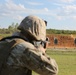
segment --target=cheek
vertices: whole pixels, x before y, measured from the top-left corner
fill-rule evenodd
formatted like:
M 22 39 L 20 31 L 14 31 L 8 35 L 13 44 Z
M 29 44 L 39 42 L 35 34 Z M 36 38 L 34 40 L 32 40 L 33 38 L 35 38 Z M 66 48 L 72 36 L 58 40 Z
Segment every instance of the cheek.
M 48 43 L 46 43 L 46 49 L 48 47 Z
M 46 48 L 45 50 L 41 45 L 40 49 L 44 54 L 46 52 Z

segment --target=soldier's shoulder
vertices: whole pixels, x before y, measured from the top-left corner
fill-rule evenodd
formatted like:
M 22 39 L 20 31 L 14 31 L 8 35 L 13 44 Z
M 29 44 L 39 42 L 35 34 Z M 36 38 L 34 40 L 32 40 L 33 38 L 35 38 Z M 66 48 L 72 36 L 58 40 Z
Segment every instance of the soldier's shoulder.
M 35 48 L 35 46 L 31 43 L 30 42 L 22 39 L 14 39 L 16 41 L 16 43 L 18 43 L 17 45 L 21 45 L 24 46 L 25 48 Z M 19 42 L 19 43 L 18 42 Z

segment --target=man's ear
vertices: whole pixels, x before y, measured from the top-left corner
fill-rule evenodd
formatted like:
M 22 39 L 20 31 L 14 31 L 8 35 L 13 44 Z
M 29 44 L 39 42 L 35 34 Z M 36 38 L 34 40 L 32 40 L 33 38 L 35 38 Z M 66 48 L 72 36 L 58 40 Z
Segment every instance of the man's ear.
M 47 27 L 47 21 L 45 19 L 44 21 Z

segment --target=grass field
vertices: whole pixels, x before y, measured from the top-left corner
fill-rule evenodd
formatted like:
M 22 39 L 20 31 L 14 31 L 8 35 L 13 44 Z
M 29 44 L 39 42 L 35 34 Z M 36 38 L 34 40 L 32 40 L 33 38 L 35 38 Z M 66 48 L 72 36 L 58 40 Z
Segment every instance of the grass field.
M 59 72 L 58 75 L 76 75 L 76 52 L 74 51 L 60 51 L 52 50 L 48 50 L 47 53 L 49 56 L 55 59 L 57 63 L 59 68 Z M 39 75 L 37 74 L 33 72 L 33 75 Z
M 4 37 L 9 36 L 12 34 L 0 34 L 0 37 Z
M 70 51 L 66 51 L 54 50 L 49 49 L 48 51 L 47 49 L 47 54 L 51 57 L 55 59 L 58 65 L 59 69 L 59 71 L 58 75 L 76 75 L 76 51 L 74 51 L 70 49 Z M 0 34 L 1 37 L 9 36 L 7 34 L 3 35 L 5 34 L 1 35 L 3 34 Z M 37 73 L 33 72 L 33 75 L 39 75 Z M 9 35 L 10 35 L 10 34 L 9 33 Z

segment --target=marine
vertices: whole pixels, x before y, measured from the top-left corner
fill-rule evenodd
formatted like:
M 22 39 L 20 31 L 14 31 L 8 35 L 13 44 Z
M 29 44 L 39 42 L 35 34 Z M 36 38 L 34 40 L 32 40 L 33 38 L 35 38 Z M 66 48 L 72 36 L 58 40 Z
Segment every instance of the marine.
M 0 42 L 0 57 L 2 54 L 1 52 L 4 52 L 4 60 L 1 61 L 3 61 L 0 68 L 0 75 L 32 75 L 32 71 L 34 71 L 39 74 L 42 75 L 57 75 L 58 73 L 58 66 L 56 62 L 53 58 L 51 58 L 46 54 L 46 50 L 48 43 L 48 38 L 46 38 L 46 30 L 47 22 L 40 18 L 36 16 L 30 15 L 28 16 L 27 16 L 23 19 L 18 27 L 18 29 L 19 31 L 14 33 L 9 37 L 3 38 Z M 1 43 L 3 43 L 6 42 L 7 44 L 6 48 L 5 45 L 1 45 Z M 3 48 L 5 49 L 1 49 L 1 47 Z M 5 52 L 6 50 L 6 54 Z

